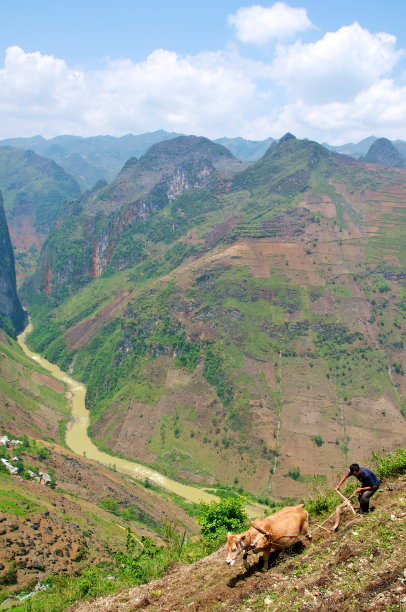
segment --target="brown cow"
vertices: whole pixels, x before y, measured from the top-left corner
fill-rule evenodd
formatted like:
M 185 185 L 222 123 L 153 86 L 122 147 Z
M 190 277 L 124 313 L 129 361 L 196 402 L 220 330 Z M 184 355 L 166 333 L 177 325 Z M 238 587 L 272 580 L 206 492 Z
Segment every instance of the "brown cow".
M 227 565 L 233 565 L 238 555 L 243 553 L 243 562 L 246 569 L 250 568 L 247 561 L 248 552 L 252 550 L 255 553 L 263 551 L 264 563 L 264 570 L 268 569 L 268 562 L 271 552 L 282 550 L 291 546 L 298 540 L 300 535 L 304 535 L 311 542 L 311 535 L 309 531 L 308 512 L 303 508 L 303 504 L 300 505 L 292 507 L 286 507 L 268 517 L 256 519 L 247 531 L 239 535 L 232 535 L 228 532 L 227 539 L 227 545 L 228 553 L 226 561 Z

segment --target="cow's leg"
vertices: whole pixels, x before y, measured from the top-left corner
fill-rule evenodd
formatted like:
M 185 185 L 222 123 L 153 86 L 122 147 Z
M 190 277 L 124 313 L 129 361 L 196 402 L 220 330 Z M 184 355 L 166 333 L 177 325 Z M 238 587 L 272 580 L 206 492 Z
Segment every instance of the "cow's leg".
M 249 565 L 247 560 L 248 554 L 249 553 L 245 551 L 243 554 L 243 563 L 246 570 L 250 569 L 249 568 Z
M 268 548 L 264 550 L 263 555 L 264 564 L 263 567 L 263 571 L 267 571 L 268 569 L 268 564 L 271 551 L 271 550 L 272 549 Z

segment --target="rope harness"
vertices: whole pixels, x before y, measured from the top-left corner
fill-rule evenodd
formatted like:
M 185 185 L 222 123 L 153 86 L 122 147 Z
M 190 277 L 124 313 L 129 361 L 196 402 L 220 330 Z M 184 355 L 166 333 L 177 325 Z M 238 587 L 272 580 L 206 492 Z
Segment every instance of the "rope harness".
M 259 527 L 253 522 L 252 521 L 251 526 L 266 537 L 272 547 L 276 547 L 282 550 L 288 547 L 284 546 L 275 543 L 282 538 L 293 538 L 296 540 L 289 546 L 291 546 L 299 539 L 297 535 L 284 535 L 279 537 L 274 540 L 271 539 L 273 535 L 271 531 L 267 532 L 263 530 L 263 529 Z

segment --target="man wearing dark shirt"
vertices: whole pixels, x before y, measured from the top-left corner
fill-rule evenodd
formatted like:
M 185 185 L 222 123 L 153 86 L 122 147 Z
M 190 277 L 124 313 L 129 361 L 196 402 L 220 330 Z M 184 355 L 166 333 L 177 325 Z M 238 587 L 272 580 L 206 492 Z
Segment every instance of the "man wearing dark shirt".
M 354 463 L 350 465 L 348 474 L 344 475 L 340 482 L 335 488 L 337 491 L 349 476 L 354 476 L 362 483 L 362 487 L 356 490 L 360 504 L 360 514 L 366 514 L 369 510 L 369 501 L 372 496 L 380 486 L 380 482 L 374 473 L 366 468 L 360 467 L 358 464 Z

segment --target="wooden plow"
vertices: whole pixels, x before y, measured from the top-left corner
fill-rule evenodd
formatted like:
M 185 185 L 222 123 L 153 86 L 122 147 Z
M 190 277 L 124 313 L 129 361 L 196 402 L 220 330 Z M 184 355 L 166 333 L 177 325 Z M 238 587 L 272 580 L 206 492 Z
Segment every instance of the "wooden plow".
M 321 529 L 329 533 L 337 530 L 340 523 L 342 511 L 347 508 L 351 511 L 354 516 L 356 516 L 356 512 L 350 500 L 354 496 L 355 492 L 351 494 L 350 498 L 346 498 L 340 491 L 336 490 L 337 493 L 341 498 L 343 500 L 341 504 L 337 506 L 334 512 L 326 519 L 325 519 L 321 525 L 317 524 L 316 523 L 316 527 Z M 325 523 L 326 523 L 335 516 L 335 522 L 332 528 L 328 528 L 324 527 Z

